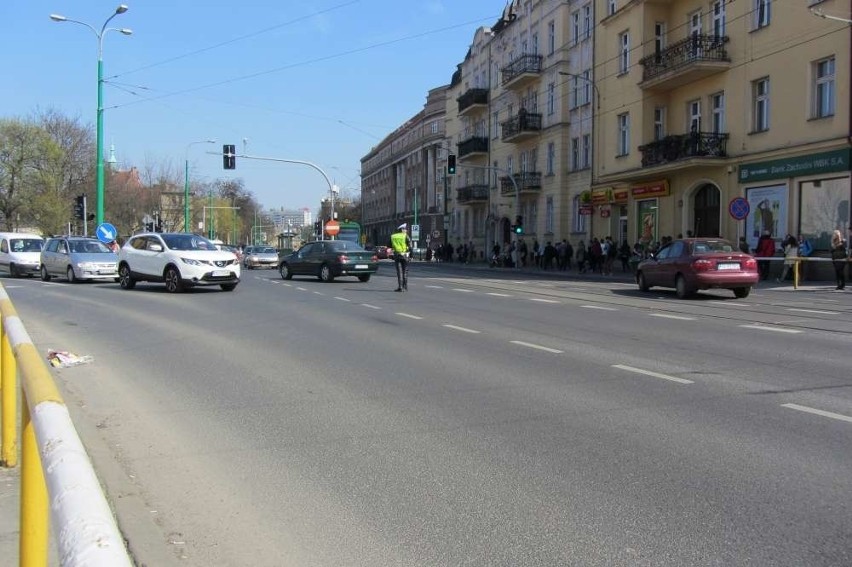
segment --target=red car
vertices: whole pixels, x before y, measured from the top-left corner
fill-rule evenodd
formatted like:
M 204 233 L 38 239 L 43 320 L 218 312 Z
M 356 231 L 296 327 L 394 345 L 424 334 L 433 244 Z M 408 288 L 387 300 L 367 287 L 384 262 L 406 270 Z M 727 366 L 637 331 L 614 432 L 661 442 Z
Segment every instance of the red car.
M 737 298 L 746 298 L 759 279 L 757 261 L 751 255 L 741 252 L 729 241 L 717 238 L 691 238 L 673 241 L 661 249 L 650 258 L 640 262 L 637 268 L 636 279 L 640 290 L 645 291 L 654 286 L 675 288 L 678 298 L 685 298 L 699 291 L 714 288 L 731 289 Z

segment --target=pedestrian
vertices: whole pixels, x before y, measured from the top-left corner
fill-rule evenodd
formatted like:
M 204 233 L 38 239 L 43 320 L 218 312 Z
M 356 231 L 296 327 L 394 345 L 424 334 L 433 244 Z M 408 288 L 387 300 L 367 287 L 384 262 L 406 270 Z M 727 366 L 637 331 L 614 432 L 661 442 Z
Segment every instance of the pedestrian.
M 623 240 L 620 248 L 619 249 L 619 257 L 621 261 L 622 268 L 622 272 L 627 272 L 631 270 L 630 266 L 631 248 L 628 243 L 627 240 Z
M 407 232 L 407 224 L 404 223 L 398 226 L 397 231 L 391 235 L 391 240 L 390 244 L 394 254 L 394 259 L 398 282 L 398 286 L 395 292 L 403 292 L 407 290 L 409 263 L 409 258 L 412 248 L 412 242 Z
M 793 273 L 795 264 L 799 255 L 798 240 L 790 234 L 788 234 L 783 242 L 783 247 L 785 259 L 781 276 L 776 281 L 780 283 L 786 280 L 787 276 Z
M 774 257 L 776 249 L 775 243 L 768 230 L 764 230 L 758 241 L 755 251 L 755 255 L 759 258 L 769 258 Z M 770 260 L 758 260 L 760 279 L 765 280 L 768 278 L 770 270 Z
M 836 290 L 844 290 L 846 281 L 845 276 L 845 272 L 847 261 L 846 243 L 843 238 L 840 230 L 834 230 L 831 241 L 831 256 L 835 272 L 837 285 Z
M 577 247 L 576 256 L 577 265 L 578 269 L 578 273 L 586 273 L 586 268 L 587 252 L 583 241 L 580 240 Z

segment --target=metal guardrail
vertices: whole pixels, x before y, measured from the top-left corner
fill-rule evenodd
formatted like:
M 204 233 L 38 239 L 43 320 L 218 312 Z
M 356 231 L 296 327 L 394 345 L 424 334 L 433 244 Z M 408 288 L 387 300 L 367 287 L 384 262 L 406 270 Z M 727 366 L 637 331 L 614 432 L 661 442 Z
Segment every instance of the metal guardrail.
M 21 476 L 19 562 L 20 567 L 46 567 L 48 563 L 49 528 L 47 523 L 52 522 L 60 563 L 64 567 L 132 567 L 131 562 L 123 540 L 94 470 L 46 364 L 36 349 L 4 288 L 0 285 L 0 396 L 0 430 L 0 466 L 17 467 L 16 423 L 17 377 L 21 378 Z
M 769 257 L 761 256 L 753 256 L 758 262 L 765 261 L 772 261 L 793 262 L 793 288 L 798 290 L 800 277 L 800 264 L 804 262 L 828 262 L 833 263 L 837 261 L 831 258 L 804 256 L 800 256 L 793 258 L 788 258 L 784 256 L 773 256 Z M 844 260 L 847 264 L 852 263 L 852 258 L 848 258 Z

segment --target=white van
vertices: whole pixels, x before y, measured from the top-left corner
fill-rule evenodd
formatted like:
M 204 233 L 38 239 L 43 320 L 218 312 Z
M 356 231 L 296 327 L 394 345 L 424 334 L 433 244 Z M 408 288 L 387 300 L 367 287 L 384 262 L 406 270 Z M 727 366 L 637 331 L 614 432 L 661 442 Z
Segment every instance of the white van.
M 45 240 L 40 236 L 32 233 L 0 232 L 0 271 L 8 272 L 13 278 L 24 275 L 33 276 L 39 274 L 40 254 Z

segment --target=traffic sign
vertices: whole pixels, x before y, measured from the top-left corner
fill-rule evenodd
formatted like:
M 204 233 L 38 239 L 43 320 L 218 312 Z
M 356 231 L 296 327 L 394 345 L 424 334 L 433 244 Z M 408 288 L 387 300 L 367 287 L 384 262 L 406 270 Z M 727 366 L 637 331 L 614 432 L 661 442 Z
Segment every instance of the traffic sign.
M 414 241 L 419 240 L 420 234 L 420 225 L 418 224 L 413 224 L 411 228 L 411 237 Z
M 746 218 L 750 211 L 750 205 L 747 199 L 743 197 L 734 197 L 729 203 L 728 210 L 730 215 L 736 220 L 742 220 Z
M 102 242 L 107 244 L 116 240 L 117 234 L 117 230 L 112 224 L 104 222 L 97 227 L 95 232 L 98 239 Z
M 337 235 L 340 231 L 340 227 L 339 222 L 334 220 L 331 220 L 325 223 L 325 231 L 329 236 L 333 236 Z

